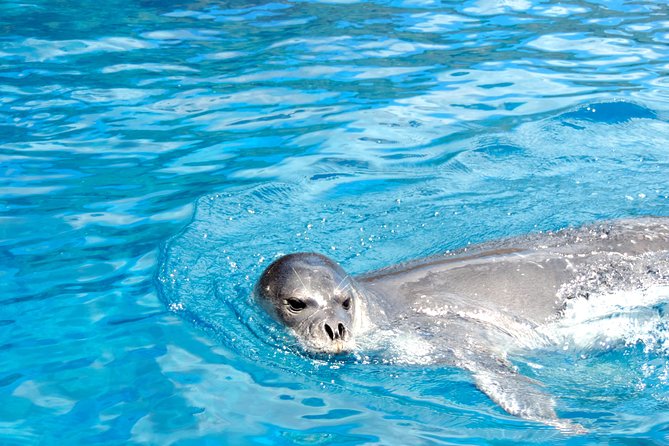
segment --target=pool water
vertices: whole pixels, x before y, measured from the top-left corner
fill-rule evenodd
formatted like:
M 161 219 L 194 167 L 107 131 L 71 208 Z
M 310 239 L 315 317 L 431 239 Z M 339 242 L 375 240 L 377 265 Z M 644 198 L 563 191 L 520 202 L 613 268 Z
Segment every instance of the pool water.
M 669 214 L 669 9 L 665 0 L 474 0 L 437 2 L 431 0 L 225 1 L 5 1 L 0 4 L 0 280 L 3 292 L 0 310 L 0 444 L 668 444 L 669 433 L 669 290 L 658 288 L 611 296 L 574 311 L 556 331 L 568 341 L 562 347 L 515 357 L 519 370 L 538 380 L 556 400 L 559 415 L 582 424 L 588 432 L 577 436 L 506 414 L 474 386 L 467 372 L 433 363 L 411 344 L 390 360 L 368 355 L 318 359 L 301 354 L 286 334 L 255 307 L 249 295 L 261 270 L 279 254 L 302 250 L 327 253 L 354 274 L 488 240 L 608 219 Z

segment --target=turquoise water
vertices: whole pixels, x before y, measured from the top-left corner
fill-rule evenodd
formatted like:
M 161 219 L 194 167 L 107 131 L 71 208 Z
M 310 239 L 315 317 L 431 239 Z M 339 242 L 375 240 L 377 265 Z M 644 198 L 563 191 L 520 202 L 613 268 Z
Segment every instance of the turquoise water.
M 617 309 L 635 326 L 606 348 L 575 347 L 518 359 L 519 368 L 543 382 L 556 399 L 559 415 L 580 422 L 590 432 L 576 436 L 507 415 L 473 386 L 470 376 L 459 370 L 404 358 L 386 362 L 373 357 L 324 360 L 305 357 L 252 304 L 248 295 L 263 267 L 278 254 L 309 249 L 329 254 L 353 274 L 490 239 L 620 217 L 669 214 L 669 10 L 664 0 L 608 1 L 485 0 L 437 2 L 428 0 L 243 2 L 115 1 L 29 1 L 0 3 L 0 282 L 3 291 L 0 312 L 0 444 L 669 444 L 669 339 L 667 295 L 636 308 Z

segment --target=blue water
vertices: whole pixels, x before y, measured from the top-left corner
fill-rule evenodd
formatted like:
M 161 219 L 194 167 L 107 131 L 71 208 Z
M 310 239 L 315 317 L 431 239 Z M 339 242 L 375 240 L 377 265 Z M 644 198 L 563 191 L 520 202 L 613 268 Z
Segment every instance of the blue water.
M 321 251 L 338 260 L 352 274 L 486 240 L 605 219 L 669 213 L 669 10 L 665 0 L 605 1 L 476 0 L 439 2 L 428 0 L 227 2 L 6 0 L 0 4 L 0 274 L 0 444 L 669 444 L 669 332 L 663 304 L 655 307 L 657 320 L 639 312 L 639 330 L 603 350 L 554 352 L 518 360 L 519 367 L 541 381 L 556 399 L 559 415 L 581 423 L 589 433 L 577 436 L 507 415 L 475 387 L 467 373 L 443 366 L 371 358 L 313 359 L 289 347 L 291 342 L 254 307 L 248 294 L 263 267 L 278 254 L 301 250 Z

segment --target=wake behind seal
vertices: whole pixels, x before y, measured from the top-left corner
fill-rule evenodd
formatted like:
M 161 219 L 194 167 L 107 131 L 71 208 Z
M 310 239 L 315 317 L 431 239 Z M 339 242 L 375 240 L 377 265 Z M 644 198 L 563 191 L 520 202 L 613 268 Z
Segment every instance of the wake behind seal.
M 268 266 L 257 282 L 254 294 L 257 301 L 271 316 L 290 330 L 307 351 L 334 354 L 356 351 L 378 332 L 390 332 L 407 337 L 422 333 L 422 340 L 428 343 L 436 361 L 462 368 L 471 372 L 478 388 L 510 414 L 573 431 L 581 431 L 582 427 L 556 416 L 554 399 L 537 387 L 536 382 L 516 372 L 505 356 L 509 349 L 536 346 L 548 342 L 539 335 L 536 328 L 559 318 L 568 299 L 584 298 L 583 289 L 620 289 L 657 284 L 669 284 L 669 218 L 647 218 L 621 221 L 549 233 L 536 234 L 483 244 L 440 256 L 426 258 L 374 271 L 358 277 L 351 277 L 334 261 L 318 253 L 296 253 L 281 257 Z

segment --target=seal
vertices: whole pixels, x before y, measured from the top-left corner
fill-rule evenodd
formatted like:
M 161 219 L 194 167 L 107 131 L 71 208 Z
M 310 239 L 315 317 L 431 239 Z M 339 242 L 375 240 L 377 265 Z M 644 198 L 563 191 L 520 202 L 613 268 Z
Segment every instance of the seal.
M 293 331 L 306 349 L 312 352 L 334 354 L 351 351 L 355 348 L 355 339 L 357 335 L 365 332 L 370 327 L 368 304 L 368 299 L 359 285 L 336 263 L 325 256 L 315 253 L 297 253 L 284 256 L 270 264 L 257 282 L 254 295 L 261 305 L 273 318 Z
M 582 427 L 556 416 L 554 400 L 540 389 L 535 381 L 518 373 L 507 358 L 507 352 L 516 348 L 546 347 L 550 342 L 537 328 L 560 318 L 568 299 L 585 299 L 594 294 L 669 283 L 669 218 L 643 218 L 597 224 L 581 228 L 534 234 L 491 242 L 370 272 L 357 277 L 350 276 L 334 261 L 318 253 L 297 253 L 284 256 L 271 263 L 261 275 L 254 290 L 255 299 L 275 319 L 287 327 L 308 352 L 338 354 L 370 346 L 369 339 L 378 339 L 379 332 L 424 342 L 433 361 L 460 367 L 471 372 L 477 387 L 510 414 L 578 432 Z

